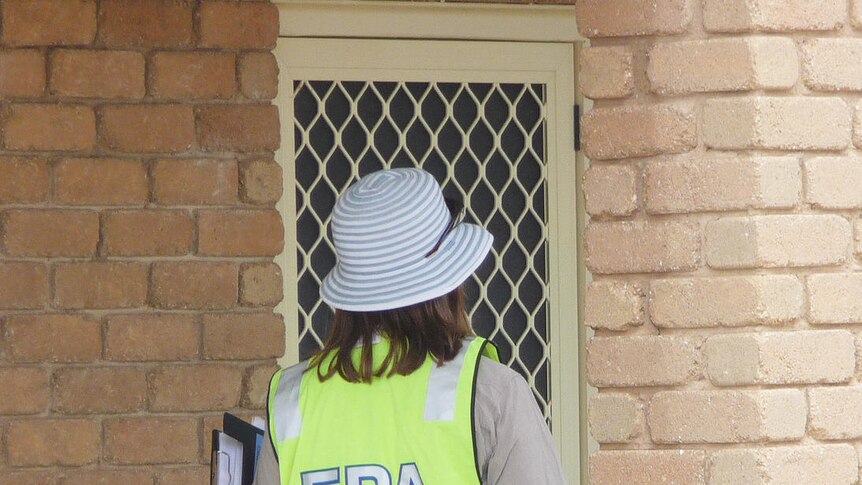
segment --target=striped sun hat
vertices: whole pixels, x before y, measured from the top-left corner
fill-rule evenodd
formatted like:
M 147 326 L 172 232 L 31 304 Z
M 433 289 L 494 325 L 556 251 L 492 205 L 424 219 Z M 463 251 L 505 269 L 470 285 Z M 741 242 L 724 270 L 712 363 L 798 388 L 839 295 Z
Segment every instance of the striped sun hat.
M 452 228 L 453 219 L 439 185 L 430 173 L 417 168 L 400 168 L 379 171 L 366 175 L 340 195 L 334 207 L 331 226 L 338 264 L 324 278 L 320 290 L 321 299 L 334 308 L 352 311 L 376 311 L 404 307 L 438 297 L 455 289 L 475 271 L 490 250 L 493 238 L 489 232 L 476 224 L 456 223 Z

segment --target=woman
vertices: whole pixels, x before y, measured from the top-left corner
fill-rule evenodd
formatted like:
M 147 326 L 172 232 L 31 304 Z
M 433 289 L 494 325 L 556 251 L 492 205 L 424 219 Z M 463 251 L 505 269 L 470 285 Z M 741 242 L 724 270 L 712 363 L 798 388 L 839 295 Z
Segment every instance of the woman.
M 477 225 L 461 223 L 465 208 L 456 202 L 445 200 L 434 177 L 420 169 L 394 169 L 375 172 L 362 178 L 337 199 L 332 218 L 332 233 L 338 262 L 321 284 L 321 298 L 335 309 L 334 328 L 323 349 L 309 360 L 275 373 L 269 389 L 267 438 L 272 446 L 265 446 L 257 465 L 256 485 L 525 485 L 529 484 L 558 485 L 565 483 L 553 440 L 528 386 L 521 376 L 496 361 L 496 350 L 486 340 L 474 336 L 466 316 L 461 284 L 473 273 L 491 249 L 492 235 Z

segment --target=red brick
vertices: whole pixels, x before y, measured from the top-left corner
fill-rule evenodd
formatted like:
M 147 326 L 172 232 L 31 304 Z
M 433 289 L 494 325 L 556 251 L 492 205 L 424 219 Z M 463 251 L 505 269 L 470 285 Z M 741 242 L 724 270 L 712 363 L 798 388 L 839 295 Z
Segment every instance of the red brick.
M 97 6 L 95 0 L 5 0 L 2 5 L 2 42 L 6 45 L 87 45 L 93 42 L 96 32 L 96 18 Z
M 52 104 L 48 105 L 28 104 L 24 105 L 13 105 L 5 122 L 4 133 L 4 143 L 7 148 L 15 150 L 83 150 L 91 148 L 95 145 L 96 135 L 95 117 L 92 107 L 86 106 Z
M 0 388 L 3 392 L 4 399 L 0 399 L 0 414 L 6 415 L 43 413 L 47 408 L 49 397 L 49 380 L 45 369 L 24 367 L 0 367 Z
M 277 107 L 273 105 L 236 105 L 232 106 L 213 106 L 201 108 L 199 112 L 200 138 L 201 146 L 208 150 L 225 150 L 245 152 L 250 151 L 270 151 L 278 149 L 280 140 L 278 113 Z
M 638 477 L 636 483 L 651 484 L 706 485 L 706 452 L 701 450 L 603 450 L 591 455 L 589 468 L 590 484 L 595 485 L 620 485 L 633 483 L 632 477 Z
M 199 411 L 232 409 L 238 406 L 241 394 L 243 373 L 241 368 L 233 366 L 213 365 L 197 365 L 172 366 L 161 368 L 153 372 L 151 378 L 152 396 L 150 405 L 152 411 L 162 412 Z
M 99 422 L 89 419 L 47 419 L 42 418 L 10 422 L 7 434 L 7 450 L 9 463 L 14 466 L 45 466 L 60 465 L 77 466 L 95 463 L 99 457 L 101 440 Z
M 577 12 L 576 16 L 579 30 L 586 38 L 665 34 L 677 34 L 685 32 L 691 23 L 692 14 L 689 0 L 617 0 L 612 2 L 603 0 L 578 0 L 577 5 Z
M 238 202 L 238 175 L 236 162 L 228 160 L 157 160 L 154 165 L 152 172 L 154 183 L 153 197 L 157 203 L 167 205 L 215 205 L 234 204 Z
M 45 57 L 39 50 L 31 49 L 0 50 L 0 96 L 7 97 L 38 97 L 44 94 L 46 83 Z
M 275 5 L 267 2 L 230 2 L 215 1 L 202 3 L 200 11 L 200 45 L 204 47 L 259 49 L 271 50 L 275 46 L 279 31 L 278 11 Z
M 240 301 L 243 305 L 260 306 L 269 306 L 278 304 L 283 298 L 283 279 L 281 269 L 275 262 L 265 264 L 254 264 L 242 265 L 240 283 Z
M 663 220 L 639 221 L 601 222 L 593 222 L 588 225 L 584 236 L 587 267 L 595 273 L 605 274 L 620 273 L 657 273 L 694 270 L 700 264 L 701 242 L 702 236 L 699 224 L 685 220 Z
M 14 256 L 73 257 L 91 256 L 95 254 L 99 238 L 99 220 L 98 213 L 91 211 L 67 210 L 45 210 L 26 209 L 22 210 L 10 210 L 1 215 L 5 236 L 5 253 Z
M 195 418 L 161 418 L 148 417 L 144 418 L 118 418 L 104 421 L 105 457 L 110 464 L 140 464 L 145 465 L 169 463 L 193 463 L 197 461 L 199 452 L 199 421 Z M 165 445 L 169 442 L 170 446 Z
M 0 162 L 0 172 L 3 176 L 0 180 L 0 204 L 39 203 L 46 201 L 48 196 L 50 180 L 49 164 L 44 160 L 36 159 L 1 157 Z M 2 73 L 2 67 L 0 67 L 0 73 Z
M 247 162 L 240 165 L 240 186 L 242 198 L 245 202 L 256 204 L 274 204 L 281 198 L 283 190 L 283 173 L 281 165 L 273 161 L 255 160 Z
M 583 119 L 583 141 L 585 153 L 592 159 L 598 160 L 646 157 L 664 154 L 673 154 L 689 152 L 697 146 L 698 140 L 697 120 L 691 107 L 686 105 L 657 105 L 639 106 L 624 106 L 592 109 Z
M 158 480 L 158 485 L 185 485 L 195 483 L 206 483 L 210 475 L 210 470 L 208 466 L 197 466 L 193 467 L 172 468 L 156 471 L 156 476 Z
M 27 262 L 0 262 L 0 309 L 33 309 L 44 308 L 50 301 L 50 290 L 48 272 L 47 268 L 44 264 Z
M 54 373 L 53 383 L 55 391 L 53 405 L 53 411 L 66 414 L 129 413 L 141 410 L 146 402 L 147 382 L 145 370 L 139 368 L 119 367 L 78 368 L 60 369 Z M 148 345 L 148 342 L 140 342 L 139 345 Z
M 698 341 L 678 336 L 655 335 L 643 336 L 593 337 L 588 343 L 587 354 L 587 373 L 589 382 L 596 387 L 616 387 L 665 386 L 682 384 L 700 377 L 701 371 L 698 360 L 699 352 L 697 347 Z
M 143 55 L 139 52 L 125 51 L 107 51 L 62 49 L 52 52 L 50 60 L 50 82 L 49 89 L 51 94 L 62 96 L 93 98 L 141 98 L 145 93 L 145 63 Z
M 283 317 L 279 314 L 263 313 L 240 313 L 236 314 L 217 314 L 203 315 L 203 345 L 204 357 L 208 359 L 240 360 L 249 359 L 254 360 L 280 357 L 284 354 L 285 328 Z
M 187 254 L 191 251 L 194 238 L 194 222 L 188 212 L 181 211 L 157 210 L 113 211 L 104 215 L 104 255 L 115 256 L 179 255 Z
M 0 473 L 0 485 L 57 485 L 56 478 L 56 474 L 50 471 L 33 470 L 31 471 L 16 471 L 4 469 L 3 473 Z
M 604 99 L 625 98 L 634 93 L 634 53 L 631 46 L 603 46 L 601 47 L 588 47 L 579 51 L 578 82 L 585 97 L 593 99 Z
M 199 231 L 198 252 L 203 255 L 218 256 L 274 256 L 282 252 L 284 243 L 284 231 L 280 214 L 277 210 L 233 211 L 211 210 L 201 210 L 198 216 Z
M 60 160 L 54 168 L 55 185 L 54 194 L 56 202 L 72 205 L 142 205 L 148 201 L 148 187 L 146 170 L 142 161 L 126 159 L 99 159 L 75 158 Z
M 119 105 L 102 108 L 101 141 L 107 147 L 126 152 L 179 152 L 189 150 L 194 144 L 195 136 L 194 115 L 191 107 L 184 105 Z
M 236 265 L 231 263 L 199 262 L 166 262 L 154 263 L 152 274 L 152 303 L 156 308 L 179 309 L 226 309 L 236 305 L 238 293 L 238 270 Z
M 266 406 L 266 399 L 268 395 L 270 381 L 274 373 L 279 368 L 276 364 L 251 367 L 247 372 L 244 379 L 242 400 L 241 403 L 243 407 L 253 409 L 264 409 Z
M 251 99 L 264 100 L 269 100 L 274 98 L 277 94 L 279 69 L 275 58 L 273 54 L 269 52 L 254 52 L 243 55 L 239 60 L 239 75 L 241 91 L 244 96 Z
M 191 45 L 194 37 L 193 26 L 193 14 L 194 2 L 188 1 L 158 0 L 102 0 L 100 19 L 99 43 L 113 47 L 186 47 Z
M 106 317 L 107 325 L 105 351 L 105 357 L 110 360 L 123 361 L 143 361 L 186 360 L 195 358 L 199 355 L 200 327 L 194 316 L 188 315 L 141 313 L 143 314 L 113 315 Z
M 216 52 L 159 52 L 152 57 L 151 72 L 151 94 L 156 98 L 179 99 L 230 99 L 236 91 L 236 69 L 235 54 Z
M 119 484 L 126 485 L 153 485 L 153 474 L 148 470 L 111 470 L 101 469 L 97 470 L 89 469 L 81 470 L 64 470 L 62 473 L 62 480 L 61 485 L 115 485 Z
M 654 394 L 650 401 L 647 417 L 651 438 L 654 443 L 673 445 L 695 443 L 727 444 L 793 441 L 801 439 L 805 433 L 807 414 L 806 398 L 801 389 L 776 389 L 749 391 L 663 391 Z
M 137 307 L 145 305 L 147 296 L 147 264 L 134 262 L 77 262 L 75 263 L 58 263 L 55 269 L 56 301 L 60 308 L 118 308 Z
M 84 315 L 45 314 L 43 315 L 17 315 L 7 317 L 4 334 L 7 358 L 14 362 L 90 362 L 99 358 L 102 349 L 101 328 L 100 322 L 91 317 Z

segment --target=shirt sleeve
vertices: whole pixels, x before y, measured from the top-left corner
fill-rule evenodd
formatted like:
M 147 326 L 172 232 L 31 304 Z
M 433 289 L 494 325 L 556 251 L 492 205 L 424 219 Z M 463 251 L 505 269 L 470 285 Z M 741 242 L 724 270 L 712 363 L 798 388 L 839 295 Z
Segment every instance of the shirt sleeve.
M 526 381 L 518 374 L 508 369 L 510 373 L 502 384 L 503 389 L 498 395 L 493 442 L 487 444 L 488 448 L 486 485 L 522 485 L 528 483 L 540 483 L 544 485 L 566 485 L 561 464 L 554 440 Z
M 256 471 L 253 485 L 280 485 L 279 469 L 275 454 L 269 438 L 269 426 L 267 426 L 265 432 L 263 446 L 262 446 L 256 467 Z

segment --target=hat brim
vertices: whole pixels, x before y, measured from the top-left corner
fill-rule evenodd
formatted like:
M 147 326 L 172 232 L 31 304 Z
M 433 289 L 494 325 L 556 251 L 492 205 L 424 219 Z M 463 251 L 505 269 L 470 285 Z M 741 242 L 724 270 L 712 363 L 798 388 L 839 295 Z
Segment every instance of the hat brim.
M 477 269 L 491 249 L 493 237 L 487 230 L 475 224 L 461 223 L 447 236 L 437 253 L 400 268 L 397 272 L 380 275 L 353 272 L 338 262 L 321 283 L 320 294 L 324 302 L 336 309 L 352 311 L 378 311 L 405 307 L 441 296 L 457 288 Z

